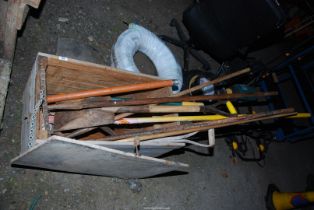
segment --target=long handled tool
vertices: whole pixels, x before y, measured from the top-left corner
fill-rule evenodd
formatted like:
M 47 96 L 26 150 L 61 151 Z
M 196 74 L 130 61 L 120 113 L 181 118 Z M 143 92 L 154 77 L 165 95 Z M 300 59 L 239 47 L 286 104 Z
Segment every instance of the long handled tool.
M 155 98 L 124 100 L 117 101 L 113 100 L 106 100 L 102 101 L 90 102 L 81 101 L 77 103 L 74 102 L 70 103 L 66 103 L 50 105 L 48 107 L 49 110 L 77 110 L 89 108 L 105 107 L 128 106 L 138 105 L 155 104 L 174 102 L 191 101 L 196 101 L 219 100 L 231 100 L 243 98 L 254 97 L 262 97 L 273 96 L 278 95 L 278 92 L 257 92 L 255 93 L 251 93 L 243 94 L 245 93 L 225 94 L 218 95 L 200 96 L 194 96 L 172 97 Z
M 103 96 L 116 94 L 132 92 L 137 91 L 148 90 L 160 88 L 165 87 L 170 87 L 174 85 L 174 81 L 170 80 L 162 80 L 160 81 L 154 81 L 147 83 L 136 84 L 132 84 L 121 86 L 117 86 L 113 87 L 96 89 L 92 90 L 88 90 L 71 93 L 60 94 L 47 96 L 47 103 L 51 103 L 70 100 L 79 99 L 90 97 L 99 96 Z
M 246 73 L 250 72 L 250 68 L 246 68 L 241 70 L 240 70 L 223 76 L 211 81 L 206 82 L 202 84 L 195 86 L 186 90 L 180 92 L 176 94 L 173 95 L 176 97 L 177 97 L 189 94 L 193 92 L 201 89 L 207 86 L 217 84 L 223 81 L 239 76 Z

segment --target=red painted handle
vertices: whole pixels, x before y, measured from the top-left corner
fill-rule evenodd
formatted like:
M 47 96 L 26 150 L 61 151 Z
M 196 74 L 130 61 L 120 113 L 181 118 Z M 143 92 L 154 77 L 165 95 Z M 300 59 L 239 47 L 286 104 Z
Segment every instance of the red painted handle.
M 159 81 L 153 81 L 148 83 L 132 84 L 128 85 L 111 87 L 107 88 L 103 88 L 91 90 L 81 91 L 72 93 L 60 94 L 55 95 L 47 96 L 47 103 L 51 103 L 69 100 L 80 99 L 90 97 L 98 96 L 113 95 L 111 94 L 125 93 L 144 90 L 148 90 L 165 87 L 169 87 L 173 85 L 173 81 L 171 80 L 163 80 Z

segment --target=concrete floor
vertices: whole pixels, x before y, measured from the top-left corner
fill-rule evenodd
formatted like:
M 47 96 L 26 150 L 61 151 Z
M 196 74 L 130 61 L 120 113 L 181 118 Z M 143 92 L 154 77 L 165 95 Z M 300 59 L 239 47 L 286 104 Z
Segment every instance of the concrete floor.
M 265 209 L 264 196 L 269 183 L 275 183 L 284 191 L 297 191 L 305 189 L 305 181 L 307 174 L 314 172 L 314 164 L 313 141 L 307 141 L 294 144 L 272 144 L 266 159 L 266 165 L 263 169 L 254 163 L 238 162 L 234 164 L 230 158 L 230 152 L 223 140 L 218 140 L 212 156 L 203 156 L 190 152 L 167 157 L 167 159 L 175 160 L 190 164 L 190 173 L 177 176 L 167 176 L 141 180 L 142 187 L 141 191 L 136 193 L 131 190 L 125 180 L 103 177 L 61 173 L 15 168 L 10 167 L 10 160 L 19 154 L 20 145 L 19 141 L 20 135 L 21 109 L 22 105 L 21 96 L 37 52 L 56 53 L 57 37 L 64 37 L 73 38 L 89 44 L 99 51 L 103 58 L 103 63 L 110 64 L 110 50 L 118 35 L 127 28 L 122 21 L 139 23 L 153 31 L 160 34 L 175 35 L 175 31 L 167 25 L 173 16 L 180 19 L 183 10 L 192 2 L 188 0 L 175 0 L 171 1 L 161 0 L 132 1 L 122 0 L 111 1 L 99 0 L 69 0 L 67 1 L 46 1 L 42 11 L 28 18 L 25 29 L 18 39 L 13 71 L 5 113 L 4 128 L 0 137 L 0 209 L 28 209 L 33 201 L 39 199 L 35 209 L 155 209 L 225 209 Z M 171 48 L 179 60 L 182 60 L 182 52 L 177 49 Z

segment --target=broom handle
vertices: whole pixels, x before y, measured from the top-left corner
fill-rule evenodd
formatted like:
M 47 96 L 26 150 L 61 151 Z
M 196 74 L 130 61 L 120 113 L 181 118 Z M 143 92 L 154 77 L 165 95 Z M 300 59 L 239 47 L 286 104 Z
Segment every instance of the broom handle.
M 69 100 L 80 99 L 89 97 L 100 96 L 110 95 L 114 94 L 125 93 L 144 90 L 148 90 L 160 88 L 165 87 L 169 87 L 173 86 L 174 82 L 171 80 L 164 80 L 160 81 L 154 81 L 146 83 L 135 84 L 131 84 L 122 86 L 118 86 L 105 88 L 101 88 L 92 90 L 88 90 L 70 93 L 60 94 L 55 95 L 47 96 L 47 103 L 51 103 Z
M 216 84 L 221 82 L 232 78 L 246 73 L 250 72 L 250 68 L 246 68 L 235 72 L 218 78 L 214 80 L 210 81 L 204 83 L 193 87 L 185 90 L 173 95 L 175 97 L 186 95 L 193 92 L 197 90 L 199 90 L 207 86 Z

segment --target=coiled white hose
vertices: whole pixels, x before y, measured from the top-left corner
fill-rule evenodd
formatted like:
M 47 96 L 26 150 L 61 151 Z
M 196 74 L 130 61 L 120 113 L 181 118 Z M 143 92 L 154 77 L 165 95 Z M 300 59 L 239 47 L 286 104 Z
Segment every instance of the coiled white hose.
M 112 51 L 111 58 L 112 66 L 122 69 L 134 72 L 139 72 L 139 71 L 134 61 L 134 56 L 137 51 L 139 51 L 146 55 L 153 63 L 157 71 L 159 77 L 165 79 L 173 79 L 177 81 L 177 85 L 178 89 L 173 92 L 175 93 L 181 90 L 183 81 L 181 67 L 177 62 L 174 56 L 167 46 L 154 34 L 148 30 L 141 26 L 134 24 L 130 24 L 128 29 L 119 36 L 117 41 L 114 45 Z

